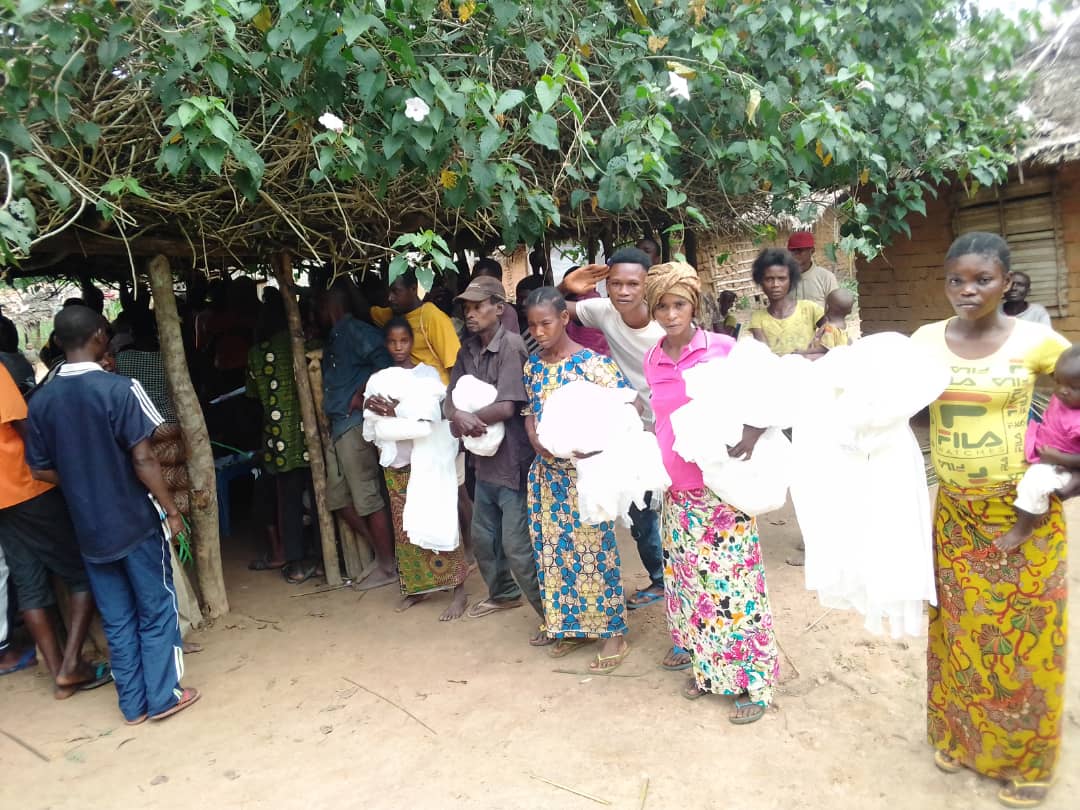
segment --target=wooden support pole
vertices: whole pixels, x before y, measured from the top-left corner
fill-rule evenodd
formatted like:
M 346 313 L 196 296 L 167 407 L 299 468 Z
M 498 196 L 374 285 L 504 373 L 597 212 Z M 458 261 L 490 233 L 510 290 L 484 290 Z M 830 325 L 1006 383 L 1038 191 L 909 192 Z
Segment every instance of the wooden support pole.
M 188 451 L 187 465 L 192 492 L 191 519 L 194 531 L 194 551 L 199 584 L 203 599 L 203 614 L 210 618 L 217 618 L 226 614 L 229 610 L 222 569 L 216 488 L 216 472 L 206 422 L 188 370 L 169 261 L 164 255 L 156 255 L 150 261 L 148 267 L 161 353 L 173 401 Z
M 292 274 L 291 256 L 286 252 L 276 255 L 273 263 L 275 276 L 282 294 L 288 320 L 294 373 L 304 432 L 309 455 L 316 509 L 318 516 L 323 554 L 323 564 L 328 585 L 336 586 L 342 583 L 333 517 L 327 505 L 326 494 L 326 465 L 306 362 L 303 327 Z

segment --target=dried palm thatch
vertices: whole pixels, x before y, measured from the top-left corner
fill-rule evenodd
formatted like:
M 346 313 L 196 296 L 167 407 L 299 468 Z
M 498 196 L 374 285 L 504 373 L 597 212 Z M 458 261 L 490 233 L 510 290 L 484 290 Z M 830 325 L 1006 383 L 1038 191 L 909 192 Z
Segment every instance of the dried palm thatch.
M 1066 13 L 1055 30 L 1020 61 L 1020 69 L 1033 79 L 1026 108 L 1034 120 L 1034 131 L 1020 151 L 1020 160 L 1038 165 L 1051 165 L 1080 158 L 1080 106 L 1077 102 L 1080 97 L 1080 6 Z

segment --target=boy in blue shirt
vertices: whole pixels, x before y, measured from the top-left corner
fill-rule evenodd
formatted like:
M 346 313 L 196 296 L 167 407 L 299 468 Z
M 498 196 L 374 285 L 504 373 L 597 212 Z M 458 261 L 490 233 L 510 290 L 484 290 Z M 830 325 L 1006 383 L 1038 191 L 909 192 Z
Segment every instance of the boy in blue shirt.
M 109 346 L 104 317 L 81 305 L 63 309 L 54 321 L 55 337 L 67 360 L 50 384 L 41 388 L 30 401 L 26 448 L 27 461 L 36 479 L 60 485 L 67 501 L 86 569 L 107 637 L 120 708 L 128 724 L 161 719 L 185 709 L 201 697 L 197 690 L 182 688 L 183 656 L 176 597 L 173 588 L 168 542 L 184 528 L 151 446 L 151 436 L 162 419 L 139 382 L 105 372 L 99 364 Z

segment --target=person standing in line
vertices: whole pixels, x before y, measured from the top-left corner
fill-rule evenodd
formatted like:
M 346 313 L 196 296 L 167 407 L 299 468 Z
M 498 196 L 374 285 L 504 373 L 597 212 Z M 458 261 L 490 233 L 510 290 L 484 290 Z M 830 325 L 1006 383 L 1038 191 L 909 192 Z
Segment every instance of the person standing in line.
M 659 243 L 655 240 L 649 237 L 642 237 L 635 245 L 636 248 L 646 254 L 649 260 L 649 267 L 657 264 L 661 262 L 662 252 Z
M 1044 325 L 1007 317 L 1001 303 L 1010 283 L 1010 257 L 1007 243 L 995 234 L 976 232 L 962 235 L 951 246 L 944 261 L 945 293 L 956 317 L 919 328 L 911 339 L 928 347 L 952 369 L 952 381 L 930 408 L 931 459 L 939 480 L 934 529 L 938 605 L 929 609 L 927 668 L 927 733 L 938 769 L 950 774 L 967 769 L 1004 783 L 997 796 L 1008 807 L 1033 807 L 1045 801 L 1061 749 L 1067 641 L 1067 538 L 1061 498 L 1054 494 L 1029 538 L 1012 532 L 1017 483 L 1027 468 L 1024 440 L 1036 377 L 1052 373 L 1069 342 Z
M 582 296 L 594 290 L 599 281 L 606 279 L 608 297 L 566 302 L 570 319 L 585 326 L 601 330 L 611 350 L 611 355 L 630 384 L 638 393 L 646 428 L 652 429 L 653 416 L 649 403 L 650 391 L 644 373 L 644 356 L 664 336 L 664 330 L 651 318 L 645 298 L 645 279 L 653 258 L 636 248 L 624 248 L 615 253 L 607 265 L 589 265 L 564 278 L 559 287 L 560 292 Z M 634 610 L 662 600 L 664 595 L 663 558 L 657 515 L 649 506 L 640 510 L 636 505 L 630 508 L 631 529 L 641 561 L 650 579 L 650 585 L 633 593 L 627 600 L 627 609 Z M 691 666 L 688 651 L 673 647 L 663 658 L 661 666 L 670 670 L 682 670 Z
M 248 352 L 246 396 L 260 402 L 262 414 L 261 462 L 269 494 L 265 524 L 270 541 L 269 553 L 249 565 L 254 571 L 276 568 L 275 550 L 282 554 L 282 575 L 289 584 L 300 585 L 317 574 L 320 567 L 317 561 L 307 559 L 305 552 L 303 494 L 310 484 L 310 460 L 304 436 L 292 359 L 291 342 L 282 294 L 276 287 L 265 287 L 256 335 L 257 344 Z
M 502 285 L 504 272 L 502 267 L 494 258 L 485 257 L 477 260 L 473 267 L 471 282 L 482 276 L 494 279 Z M 520 335 L 520 328 L 516 312 L 513 307 L 504 305 L 503 312 L 500 322 L 507 332 Z M 503 295 L 505 301 L 505 288 Z
M 749 325 L 754 338 L 765 343 L 774 354 L 781 355 L 806 353 L 815 337 L 817 325 L 824 315 L 824 307 L 811 300 L 793 298 L 790 293 L 801 283 L 801 271 L 799 263 L 790 252 L 780 249 L 766 248 L 761 251 L 752 266 L 752 277 L 767 299 L 766 308 L 752 311 Z
M 539 441 L 537 431 L 542 421 L 545 401 L 553 392 L 578 379 L 606 387 L 627 388 L 626 380 L 613 361 L 573 342 L 565 332 L 569 319 L 565 301 L 556 289 L 547 286 L 532 293 L 525 303 L 529 327 L 542 352 L 529 358 L 525 367 L 525 387 L 529 398 L 525 429 L 536 455 L 529 473 L 528 511 L 546 634 L 556 640 L 549 654 L 557 659 L 592 641 L 601 640 L 600 650 L 588 667 L 592 673 L 605 675 L 615 670 L 629 654 L 620 558 L 612 521 L 590 526 L 578 520 L 577 470 L 572 460 L 555 458 Z
M 691 651 L 694 671 L 682 693 L 690 701 L 710 693 L 736 695 L 729 721 L 740 725 L 758 721 L 768 708 L 779 673 L 779 657 L 755 518 L 721 501 L 704 483 L 700 468 L 682 459 L 675 451 L 671 414 L 688 402 L 683 373 L 701 363 L 726 356 L 736 343 L 729 336 L 708 332 L 693 325 L 700 303 L 700 282 L 693 266 L 677 262 L 654 266 L 648 274 L 647 295 L 650 311 L 667 334 L 646 356 L 645 371 L 652 393 L 657 438 L 672 484 L 664 499 L 663 519 L 666 599 L 669 624 L 676 644 Z M 749 458 L 764 430 L 744 425 L 742 440 L 728 452 L 734 458 Z
M 795 299 L 800 301 L 805 300 L 815 303 L 818 307 L 823 309 L 828 295 L 839 287 L 835 274 L 814 262 L 813 257 L 815 246 L 813 233 L 808 231 L 794 232 L 788 239 L 787 249 L 794 257 L 800 268 L 799 282 L 791 284 Z
M 339 514 L 353 530 L 371 542 L 377 565 L 356 585 L 361 589 L 371 589 L 397 582 L 391 520 L 382 492 L 382 472 L 375 447 L 363 438 L 363 414 L 366 386 L 372 374 L 392 365 L 380 331 L 351 315 L 351 296 L 347 283 L 337 282 L 320 296 L 318 311 L 321 325 L 328 330 L 322 365 L 324 397 L 323 407 L 329 424 L 330 440 L 326 448 L 327 464 L 327 508 Z
M 105 372 L 100 363 L 108 347 L 107 321 L 87 307 L 71 306 L 55 316 L 55 337 L 66 358 L 55 378 L 31 398 L 25 457 L 35 479 L 61 486 L 68 504 L 86 570 L 109 645 L 121 712 L 128 724 L 163 719 L 189 707 L 200 698 L 199 690 L 182 687 L 183 649 L 168 543 L 185 529 L 150 443 L 153 432 L 163 421 L 139 382 Z
M 88 580 L 64 497 L 54 485 L 34 479 L 26 463 L 23 436 L 26 429 L 27 405 L 7 370 L 0 370 L 0 548 L 8 562 L 22 617 L 37 648 L 41 651 L 53 679 L 55 699 L 66 699 L 77 692 L 100 687 L 113 680 L 109 666 L 103 662 L 91 665 L 82 658 L 82 649 L 95 609 Z M 51 573 L 63 580 L 70 595 L 71 614 L 66 643 L 61 647 L 53 610 L 56 600 L 49 579 Z
M 1031 288 L 1031 280 L 1028 274 L 1015 270 L 1012 274 L 1012 282 L 1004 297 L 1003 312 L 1007 315 L 1050 327 L 1052 324 L 1050 315 L 1044 306 L 1026 300 Z
M 522 594 L 543 621 L 543 614 L 532 547 L 527 525 L 526 476 L 532 457 L 521 411 L 528 400 L 522 375 L 527 357 L 521 337 L 504 329 L 501 319 L 507 306 L 501 282 L 480 275 L 457 298 L 462 301 L 468 334 L 451 374 L 451 388 L 443 407 L 454 434 L 460 436 L 482 436 L 491 425 L 502 423 L 506 432 L 494 456 L 472 455 L 476 479 L 472 534 L 478 564 L 488 590 L 488 598 L 473 605 L 468 614 L 472 619 L 521 606 Z M 466 374 L 497 388 L 496 401 L 476 412 L 468 412 L 454 406 L 453 389 Z M 543 646 L 550 642 L 542 629 L 529 640 L 533 646 Z
M 405 317 L 415 336 L 412 361 L 436 368 L 444 384 L 449 383 L 450 371 L 454 365 L 461 345 L 451 319 L 433 303 L 423 303 L 419 296 L 417 279 L 414 272 L 409 271 L 397 277 L 389 286 L 389 307 L 372 306 L 370 312 L 374 324 L 382 329 L 393 316 Z

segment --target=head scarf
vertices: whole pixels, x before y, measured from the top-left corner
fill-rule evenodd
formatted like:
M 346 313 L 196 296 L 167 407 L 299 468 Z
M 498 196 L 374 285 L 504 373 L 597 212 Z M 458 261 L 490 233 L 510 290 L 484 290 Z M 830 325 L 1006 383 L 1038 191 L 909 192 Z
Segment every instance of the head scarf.
M 653 266 L 647 273 L 645 293 L 650 314 L 654 309 L 664 294 L 673 294 L 690 301 L 696 314 L 700 312 L 700 301 L 701 283 L 695 268 L 684 262 L 669 262 Z

